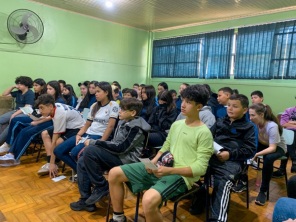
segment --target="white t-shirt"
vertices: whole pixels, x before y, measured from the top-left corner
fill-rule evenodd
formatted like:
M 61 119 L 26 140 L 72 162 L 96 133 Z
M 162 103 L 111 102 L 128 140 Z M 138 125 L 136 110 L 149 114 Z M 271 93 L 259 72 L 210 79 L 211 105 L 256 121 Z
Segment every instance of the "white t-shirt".
M 82 117 L 80 113 L 72 107 L 64 104 L 59 103 L 55 103 L 55 109 L 54 113 L 52 117 L 53 125 L 54 128 L 53 133 L 63 133 L 68 129 L 78 129 L 83 127 L 85 123 L 85 121 Z
M 261 129 L 258 126 L 259 136 L 259 142 L 260 142 L 267 145 L 270 144 L 276 144 L 280 147 L 286 152 L 287 150 L 285 142 L 283 136 L 280 136 L 278 126 L 275 122 L 271 121 L 268 121 L 265 126 L 265 127 Z
M 90 112 L 89 112 L 87 120 L 92 121 L 92 123 L 91 125 L 86 132 L 87 134 L 94 135 L 98 135 L 102 136 L 107 127 L 108 123 L 110 118 L 114 118 L 115 120 L 118 116 L 119 110 L 119 105 L 114 101 L 110 101 L 107 105 L 100 107 L 100 108 L 95 115 L 95 116 L 93 119 L 91 116 L 92 111 L 96 103 L 93 104 L 90 108 Z

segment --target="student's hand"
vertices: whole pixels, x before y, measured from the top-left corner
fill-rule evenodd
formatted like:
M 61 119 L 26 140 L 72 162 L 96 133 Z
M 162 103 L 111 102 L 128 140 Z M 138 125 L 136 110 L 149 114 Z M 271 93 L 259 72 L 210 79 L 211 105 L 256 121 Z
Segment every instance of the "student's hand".
M 220 153 L 216 155 L 218 159 L 222 162 L 224 162 L 228 160 L 229 158 L 229 152 L 227 151 L 224 151 L 220 152 Z
M 55 178 L 58 174 L 58 170 L 55 164 L 51 164 L 50 162 L 49 173 L 50 178 Z
M 85 140 L 84 145 L 87 146 L 89 145 L 90 141 L 90 139 L 86 139 L 88 140 Z
M 155 176 L 159 178 L 170 174 L 171 167 L 160 166 L 159 165 L 157 170 L 152 170 L 152 171 Z
M 152 174 L 153 172 L 151 169 L 147 168 L 146 169 L 147 173 Z
M 82 137 L 80 135 L 76 135 L 76 144 L 77 146 Z
M 31 125 L 34 126 L 38 125 L 38 122 L 37 121 L 33 121 L 32 120 Z

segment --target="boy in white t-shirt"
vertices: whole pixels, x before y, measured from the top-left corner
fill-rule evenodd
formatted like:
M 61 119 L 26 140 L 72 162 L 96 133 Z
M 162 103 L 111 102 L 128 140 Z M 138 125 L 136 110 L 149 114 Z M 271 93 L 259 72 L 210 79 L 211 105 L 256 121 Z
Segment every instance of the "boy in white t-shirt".
M 54 98 L 48 94 L 41 95 L 36 101 L 34 105 L 38 106 L 40 112 L 43 117 L 51 116 L 53 123 L 53 130 L 46 130 L 42 132 L 42 137 L 47 154 L 48 160 L 50 163 L 45 164 L 38 172 L 39 175 L 50 174 L 51 177 L 55 177 L 57 174 L 57 167 L 55 164 L 55 156 L 52 154 L 56 146 L 76 134 L 84 125 L 85 121 L 82 117 L 80 113 L 72 107 L 64 104 L 59 103 L 55 103 Z

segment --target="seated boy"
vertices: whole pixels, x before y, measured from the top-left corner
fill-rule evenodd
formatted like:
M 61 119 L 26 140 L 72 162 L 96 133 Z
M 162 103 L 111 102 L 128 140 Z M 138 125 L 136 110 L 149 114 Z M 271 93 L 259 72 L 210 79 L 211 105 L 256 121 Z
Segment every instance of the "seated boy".
M 79 158 L 77 168 L 78 184 L 80 195 L 81 195 L 79 201 L 70 204 L 70 208 L 75 211 L 85 210 L 90 212 L 96 210 L 95 203 L 98 201 L 109 193 L 108 183 L 103 175 L 104 171 L 110 170 L 112 167 L 130 163 L 137 162 L 143 148 L 145 136 L 144 137 L 143 131 L 148 132 L 151 127 L 142 117 L 138 117 L 142 108 L 142 102 L 134 98 L 122 99 L 120 105 L 119 118 L 120 120 L 116 129 L 114 137 L 111 141 L 91 140 L 86 140 L 85 144 L 88 145 L 84 150 L 83 155 Z M 92 184 L 94 187 L 91 193 Z
M 233 93 L 232 89 L 229 87 L 223 87 L 218 90 L 218 96 L 217 98 L 219 105 L 216 107 L 215 114 L 216 119 L 222 118 L 226 116 L 227 114 L 227 104 L 230 97 Z
M 257 90 L 255 92 L 254 90 L 251 94 L 251 96 L 252 104 L 257 103 L 263 103 L 264 97 L 263 98 L 263 93 L 261 91 Z
M 29 89 L 33 87 L 33 82 L 31 78 L 26 76 L 18 76 L 15 81 L 15 85 L 12 86 L 6 89 L 2 94 L 2 96 L 10 96 L 15 98 L 15 109 L 13 110 L 0 115 L 0 144 L 4 144 L 0 147 L 0 154 L 4 154 L 8 151 L 10 147 L 5 141 L 8 134 L 8 126 L 7 126 L 10 122 L 11 119 L 18 115 L 22 114 L 21 107 L 29 106 L 33 106 L 34 104 L 34 100 L 35 96 L 33 91 Z M 18 90 L 13 90 L 16 89 Z
M 162 216 L 159 207 L 163 201 L 170 199 L 189 190 L 193 183 L 206 173 L 209 158 L 213 152 L 213 141 L 212 136 L 207 126 L 200 121 L 199 116 L 199 111 L 207 102 L 208 98 L 208 94 L 204 87 L 197 85 L 187 87 L 181 93 L 183 100 L 181 107 L 182 114 L 186 116 L 186 119 L 174 122 L 171 128 L 167 138 L 162 148 L 151 162 L 156 164 L 160 156 L 166 151 L 170 151 L 174 158 L 174 162 L 173 167 L 158 166 L 157 170 L 146 169 L 143 163 L 138 163 L 128 164 L 118 167 L 113 168 L 109 173 L 108 181 L 110 188 L 110 193 L 114 211 L 113 219 L 109 220 L 119 222 L 126 221 L 123 210 L 123 199 L 124 197 L 123 182 L 129 182 L 133 193 L 137 193 L 143 190 L 147 190 L 142 199 L 143 207 L 146 220 L 152 222 L 162 221 Z
M 44 94 L 39 96 L 34 105 L 39 108 L 40 114 L 44 117 L 51 116 L 53 123 L 53 130 L 46 130 L 42 132 L 42 138 L 46 149 L 49 150 L 50 155 L 46 158 L 50 159 L 50 163 L 45 164 L 38 172 L 39 175 L 49 174 L 51 178 L 57 176 L 57 167 L 55 164 L 55 157 L 53 153 L 56 146 L 71 137 L 77 134 L 77 133 L 84 125 L 85 121 L 82 117 L 80 113 L 72 107 L 64 104 L 59 103 L 55 103 L 54 98 L 48 94 Z
M 137 90 L 136 92 L 134 89 L 126 89 L 123 93 L 123 97 L 124 99 L 129 98 L 137 98 L 138 96 Z
M 227 221 L 227 212 L 229 201 L 229 197 L 231 188 L 239 176 L 243 169 L 244 161 L 252 157 L 256 149 L 256 140 L 254 126 L 251 122 L 247 121 L 245 115 L 248 110 L 248 106 L 249 104 L 248 99 L 245 95 L 239 94 L 234 94 L 229 99 L 227 106 L 227 115 L 225 118 L 219 119 L 217 121 L 211 129 L 213 135 L 214 141 L 223 147 L 220 151 L 213 155 L 210 160 L 210 171 L 214 178 L 213 200 L 211 210 L 211 221 Z

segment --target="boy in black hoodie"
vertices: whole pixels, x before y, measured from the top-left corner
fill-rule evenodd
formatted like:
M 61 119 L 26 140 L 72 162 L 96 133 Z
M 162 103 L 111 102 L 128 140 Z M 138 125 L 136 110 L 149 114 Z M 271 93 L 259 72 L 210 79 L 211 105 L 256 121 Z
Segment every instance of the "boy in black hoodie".
M 116 129 L 114 137 L 111 141 L 91 140 L 86 141 L 87 146 L 83 152 L 83 156 L 79 158 L 77 167 L 78 185 L 80 196 L 79 201 L 70 204 L 70 208 L 75 211 L 85 210 L 91 212 L 96 209 L 95 203 L 108 194 L 109 190 L 108 183 L 103 175 L 104 171 L 110 170 L 113 167 L 129 163 L 138 162 L 142 150 L 145 137 L 143 131 L 148 132 L 151 127 L 142 117 L 138 117 L 142 108 L 142 102 L 134 98 L 129 98 L 127 99 L 123 99 L 120 104 L 119 118 L 120 120 Z M 91 185 L 95 186 L 94 187 L 91 193 Z
M 230 97 L 227 106 L 227 115 L 225 118 L 219 119 L 217 121 L 211 129 L 213 135 L 214 141 L 222 147 L 222 149 L 216 151 L 209 161 L 211 175 L 213 175 L 214 179 L 213 200 L 211 210 L 211 221 L 227 221 L 227 212 L 229 201 L 229 197 L 231 188 L 241 172 L 245 161 L 253 156 L 256 149 L 256 145 L 255 132 L 253 124 L 247 121 L 245 115 L 248 110 L 248 99 L 245 95 L 239 94 L 235 94 Z

